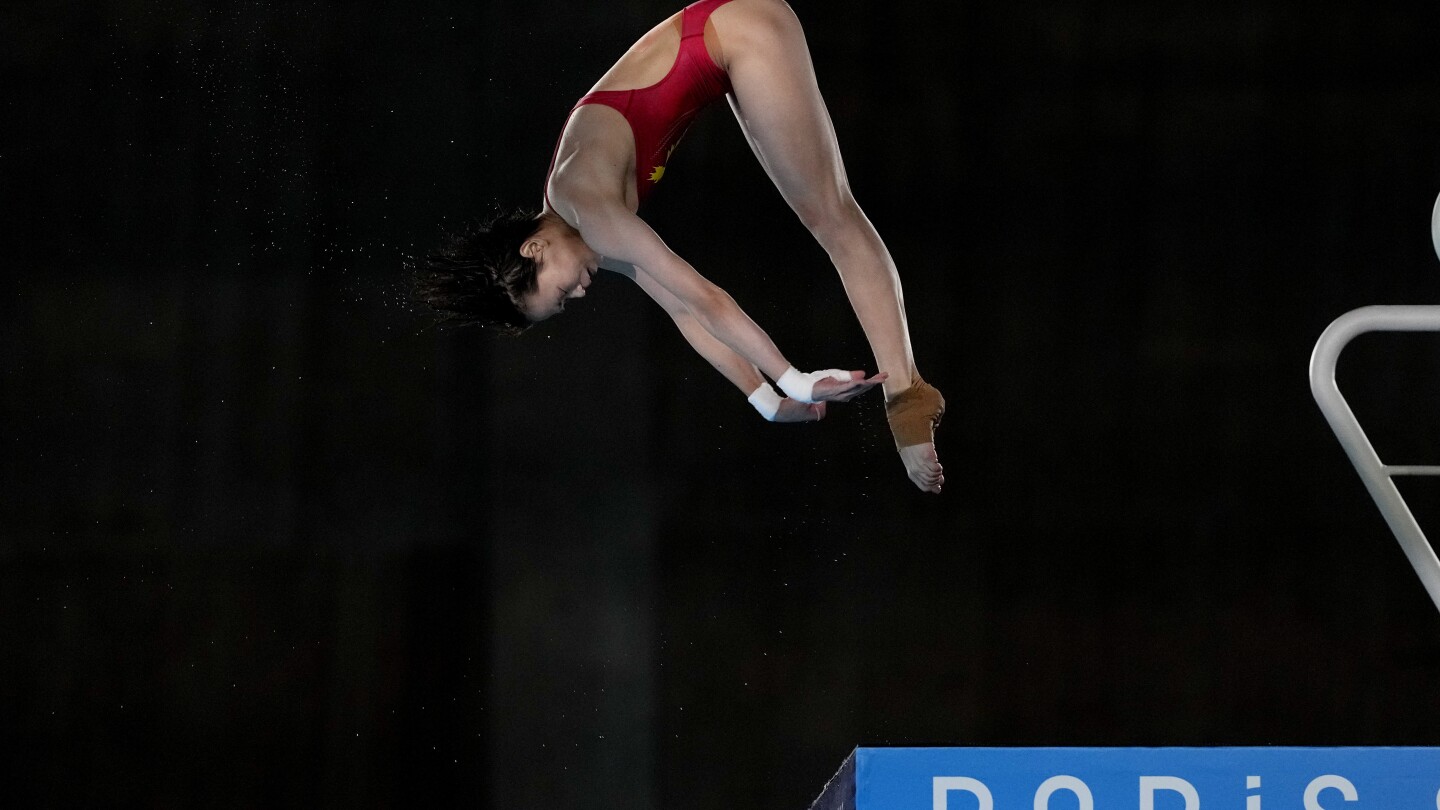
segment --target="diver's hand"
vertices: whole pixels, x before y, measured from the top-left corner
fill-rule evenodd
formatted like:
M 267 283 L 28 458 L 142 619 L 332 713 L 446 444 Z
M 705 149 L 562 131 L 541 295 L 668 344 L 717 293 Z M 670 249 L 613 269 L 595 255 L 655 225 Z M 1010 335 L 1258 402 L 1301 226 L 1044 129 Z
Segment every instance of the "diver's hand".
M 815 380 L 811 394 L 811 399 L 818 403 L 830 401 L 839 402 L 848 402 L 888 379 L 887 373 L 880 373 L 868 378 L 863 371 L 849 371 L 850 380 L 842 380 L 831 377 Z
M 809 403 L 793 398 L 780 396 L 768 383 L 763 382 L 751 393 L 748 400 L 766 421 L 779 422 L 800 422 L 817 421 L 825 417 L 825 403 Z
M 867 379 L 863 371 L 848 371 L 837 369 L 828 369 L 804 373 L 791 366 L 776 380 L 776 384 L 788 397 L 807 403 L 826 401 L 847 401 L 887 379 L 888 375 L 883 373 Z
M 790 398 L 783 398 L 774 417 L 771 421 L 793 423 L 817 421 L 824 418 L 826 411 L 826 406 L 825 402 L 809 403 L 803 403 Z

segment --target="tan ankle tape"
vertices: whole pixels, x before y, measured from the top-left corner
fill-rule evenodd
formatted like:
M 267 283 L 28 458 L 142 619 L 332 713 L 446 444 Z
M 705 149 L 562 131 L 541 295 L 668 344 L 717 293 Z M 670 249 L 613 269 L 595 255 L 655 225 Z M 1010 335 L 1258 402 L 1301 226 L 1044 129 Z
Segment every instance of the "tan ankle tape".
M 933 442 L 933 430 L 939 425 L 945 409 L 945 400 L 938 391 L 917 376 L 910 387 L 886 403 L 887 418 L 898 448 Z

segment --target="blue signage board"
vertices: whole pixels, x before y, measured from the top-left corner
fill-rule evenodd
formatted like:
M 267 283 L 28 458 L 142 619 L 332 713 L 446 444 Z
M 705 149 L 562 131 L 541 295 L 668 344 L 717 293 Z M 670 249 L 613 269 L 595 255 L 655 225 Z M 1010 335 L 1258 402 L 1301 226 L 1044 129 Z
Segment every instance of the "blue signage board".
M 1373 747 L 1357 748 L 1250 747 L 1246 748 L 857 748 L 815 807 L 851 810 L 1440 810 L 1440 748 Z

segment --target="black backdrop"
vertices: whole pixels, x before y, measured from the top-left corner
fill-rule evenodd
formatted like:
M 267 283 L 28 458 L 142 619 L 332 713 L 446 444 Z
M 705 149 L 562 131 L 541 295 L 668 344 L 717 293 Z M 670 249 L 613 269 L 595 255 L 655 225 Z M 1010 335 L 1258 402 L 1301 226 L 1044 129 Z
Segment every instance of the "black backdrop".
M 432 327 L 405 303 L 400 263 L 496 200 L 534 203 L 563 114 L 635 36 L 676 8 L 653 0 L 530 3 L 10 2 L 0 9 L 4 312 L 0 320 L 0 733 L 9 738 L 5 803 L 171 806 L 805 807 L 853 744 L 1440 744 L 1440 621 L 1309 396 L 1309 348 L 1330 319 L 1365 303 L 1435 303 L 1438 288 L 1427 217 L 1440 181 L 1435 2 L 797 2 L 857 193 L 900 264 L 920 366 L 951 402 L 940 442 L 950 485 L 939 499 L 912 492 L 892 451 L 876 395 L 809 427 L 763 424 L 627 281 L 606 278 L 569 314 L 514 342 Z M 800 366 L 872 363 L 832 270 L 762 175 L 723 106 L 707 113 L 682 145 L 646 216 L 672 246 L 734 294 Z M 1436 464 L 1439 341 L 1423 336 L 1364 336 L 1346 353 L 1340 381 L 1388 461 Z M 1421 518 L 1440 518 L 1440 490 L 1407 485 Z

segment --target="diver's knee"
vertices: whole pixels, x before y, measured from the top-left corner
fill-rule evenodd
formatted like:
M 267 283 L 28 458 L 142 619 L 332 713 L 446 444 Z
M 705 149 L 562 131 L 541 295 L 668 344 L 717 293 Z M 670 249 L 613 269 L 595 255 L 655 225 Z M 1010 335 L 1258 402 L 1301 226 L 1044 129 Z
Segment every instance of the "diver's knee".
M 813 195 L 796 203 L 795 210 L 803 225 L 823 245 L 832 244 L 858 232 L 866 221 L 863 213 L 852 195 L 846 189 L 834 193 Z

